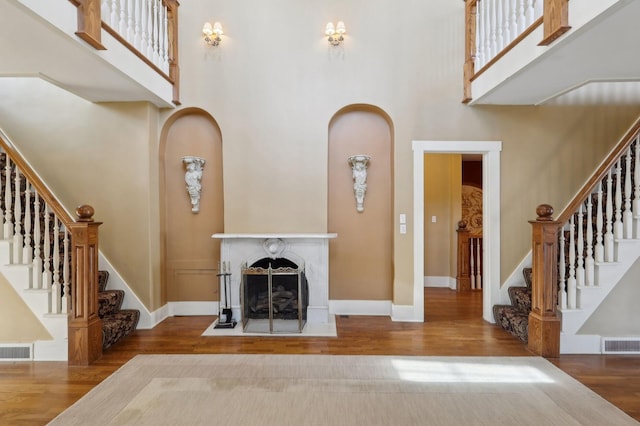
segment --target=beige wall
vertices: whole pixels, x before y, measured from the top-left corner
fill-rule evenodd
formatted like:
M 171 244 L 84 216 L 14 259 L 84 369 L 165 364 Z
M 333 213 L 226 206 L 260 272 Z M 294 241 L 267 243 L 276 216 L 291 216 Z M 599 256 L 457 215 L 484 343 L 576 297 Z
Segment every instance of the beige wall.
M 394 212 L 408 214 L 408 234 L 400 235 L 394 216 L 394 303 L 411 304 L 413 295 L 412 140 L 503 140 L 501 176 L 501 275 L 503 281 L 530 249 L 530 224 L 537 204 L 546 203 L 562 208 L 619 137 L 640 114 L 640 107 L 549 107 L 472 107 L 461 104 L 462 83 L 464 2 L 444 0 L 425 2 L 373 0 L 366 3 L 331 0 L 320 2 L 281 1 L 276 4 L 257 0 L 235 2 L 218 0 L 181 2 L 179 43 L 182 106 L 203 108 L 217 121 L 223 136 L 225 232 L 328 232 L 327 200 L 328 124 L 334 114 L 348 104 L 371 104 L 387 112 L 394 126 Z M 45 83 L 20 83 L 0 78 L 0 127 L 6 130 L 69 208 L 81 203 L 94 204 L 101 227 L 101 248 L 149 309 L 160 308 L 160 201 L 158 175 L 159 130 L 173 111 L 157 111 L 151 106 L 136 104 L 90 104 Z M 326 21 L 344 20 L 348 28 L 344 49 L 329 49 L 323 34 Z M 199 33 L 205 20 L 220 20 L 225 28 L 222 45 L 215 50 L 204 46 Z M 396 29 L 389 38 L 379 31 L 390 24 Z
M 184 109 L 175 114 L 165 125 L 161 138 L 160 157 L 162 181 L 161 186 L 163 243 L 163 255 L 162 259 L 166 297 L 163 301 L 191 301 L 218 300 L 219 285 L 217 275 L 220 256 L 220 242 L 211 238 L 211 234 L 224 231 L 224 208 L 222 150 L 222 139 L 220 130 L 214 120 L 204 111 L 197 109 Z M 201 181 L 202 186 L 199 203 L 199 213 L 192 212 L 191 199 L 186 189 L 185 178 L 185 166 L 182 161 L 183 156 L 202 157 L 205 161 Z
M 332 119 L 329 127 L 328 202 L 328 231 L 337 233 L 338 237 L 329 241 L 329 298 L 336 300 L 390 300 L 392 296 L 393 272 L 392 257 L 393 253 L 392 194 L 393 179 L 392 160 L 393 145 L 391 124 L 382 112 L 366 106 L 357 106 L 340 112 Z M 371 156 L 367 174 L 367 189 L 364 201 L 364 211 L 360 212 L 356 210 L 352 172 L 348 157 L 361 154 Z
M 457 224 L 461 216 L 461 156 L 457 154 L 425 154 L 424 159 L 424 267 L 424 277 L 443 277 L 456 278 L 457 266 Z M 431 220 L 435 216 L 436 222 Z
M 53 338 L 33 313 L 23 302 L 20 296 L 6 279 L 4 275 L 0 273 L 0 298 L 2 309 L 0 309 L 0 343 L 11 343 L 32 342 L 36 340 L 50 340 Z

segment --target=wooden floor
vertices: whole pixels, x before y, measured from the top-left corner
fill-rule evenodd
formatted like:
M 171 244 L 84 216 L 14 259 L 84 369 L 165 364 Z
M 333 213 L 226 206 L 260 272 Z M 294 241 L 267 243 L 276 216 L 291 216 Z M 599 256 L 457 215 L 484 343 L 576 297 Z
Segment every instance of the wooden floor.
M 60 362 L 0 362 L 0 425 L 44 425 L 137 354 L 165 354 L 169 353 L 190 354 L 231 353 L 424 355 L 457 356 L 532 356 L 530 352 L 516 339 L 497 327 L 482 320 L 482 296 L 480 292 L 458 293 L 445 289 L 426 289 L 425 294 L 425 323 L 398 323 L 384 317 L 343 316 L 336 318 L 338 338 L 264 337 L 200 337 L 201 333 L 214 321 L 215 316 L 197 317 L 170 317 L 151 330 L 138 330 L 132 336 L 110 348 L 96 364 L 88 367 L 70 367 Z M 552 362 L 636 419 L 640 421 L 640 356 L 583 356 L 562 356 Z

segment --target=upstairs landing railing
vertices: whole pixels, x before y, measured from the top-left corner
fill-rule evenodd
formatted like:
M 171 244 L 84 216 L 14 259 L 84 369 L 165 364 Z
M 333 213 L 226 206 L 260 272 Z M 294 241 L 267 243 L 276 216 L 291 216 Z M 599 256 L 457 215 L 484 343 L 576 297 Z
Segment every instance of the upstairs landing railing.
M 177 0 L 69 0 L 78 7 L 78 30 L 76 34 L 96 49 L 102 50 L 106 49 L 101 41 L 101 28 L 103 28 L 173 85 L 173 101 L 176 105 L 180 105 L 179 96 L 178 32 L 178 10 L 179 4 Z
M 597 286 L 595 265 L 617 262 L 614 242 L 640 238 L 640 120 L 638 120 L 565 209 L 553 220 L 553 208 L 548 205 L 538 206 L 538 219 L 531 222 L 533 227 L 532 244 L 533 248 L 532 311 L 529 322 L 529 349 L 544 356 L 555 356 L 559 355 L 560 321 L 557 313 L 558 309 L 569 310 L 581 308 L 577 289 Z
M 471 82 L 490 67 L 540 25 L 544 25 L 544 36 L 539 45 L 548 45 L 571 28 L 568 25 L 568 0 L 465 0 L 466 4 L 465 17 L 465 45 L 464 88 L 463 103 L 472 101 Z
M 46 316 L 65 315 L 68 319 L 68 363 L 72 365 L 87 365 L 102 356 L 102 324 L 98 314 L 98 222 L 93 221 L 93 207 L 84 205 L 76 208 L 76 219 L 71 217 L 40 178 L 34 171 L 4 133 L 0 129 L 0 213 L 2 224 L 0 228 L 0 238 L 11 243 L 10 264 L 30 266 L 30 275 L 25 290 L 41 291 L 48 300 L 48 311 L 40 313 Z

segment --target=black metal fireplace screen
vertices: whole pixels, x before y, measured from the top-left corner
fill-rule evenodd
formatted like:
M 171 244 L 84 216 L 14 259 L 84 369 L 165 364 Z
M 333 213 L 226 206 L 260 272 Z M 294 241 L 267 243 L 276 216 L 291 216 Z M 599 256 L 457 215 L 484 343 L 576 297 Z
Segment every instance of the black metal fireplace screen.
M 284 258 L 271 259 L 266 257 L 249 266 L 243 265 L 242 270 L 241 293 L 241 303 L 243 331 L 259 333 L 301 333 L 306 323 L 308 302 L 308 285 L 303 268 Z

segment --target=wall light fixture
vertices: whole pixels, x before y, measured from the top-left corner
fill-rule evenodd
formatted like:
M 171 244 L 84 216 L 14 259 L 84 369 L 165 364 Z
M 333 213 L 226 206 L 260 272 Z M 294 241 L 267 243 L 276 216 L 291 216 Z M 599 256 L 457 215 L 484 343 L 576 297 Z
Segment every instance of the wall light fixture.
M 347 33 L 345 25 L 343 21 L 338 21 L 334 28 L 334 26 L 332 22 L 327 23 L 325 33 L 328 37 L 328 41 L 330 45 L 335 46 L 341 46 L 344 40 L 343 34 Z
M 217 47 L 220 43 L 222 39 L 221 39 L 220 35 L 224 34 L 221 23 L 216 21 L 212 26 L 210 22 L 206 22 L 203 27 L 202 32 L 204 36 L 204 41 L 210 46 Z

